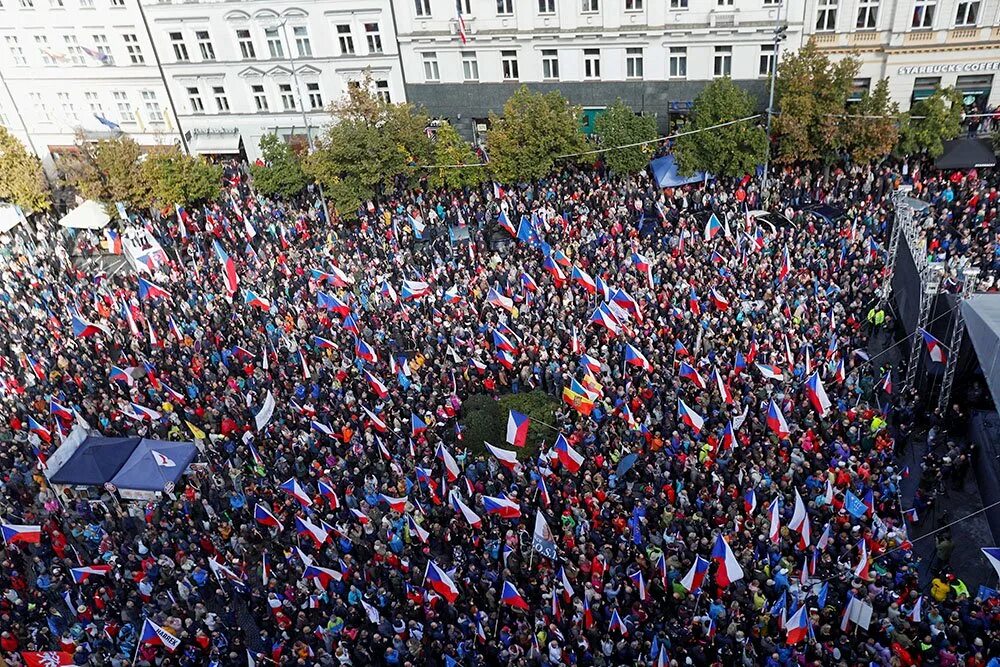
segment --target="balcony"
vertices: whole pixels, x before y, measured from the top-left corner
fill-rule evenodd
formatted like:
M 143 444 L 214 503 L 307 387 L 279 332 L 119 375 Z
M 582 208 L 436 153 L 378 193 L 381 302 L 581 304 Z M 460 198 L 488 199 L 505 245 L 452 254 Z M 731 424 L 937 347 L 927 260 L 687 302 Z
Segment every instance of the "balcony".
M 868 31 L 864 32 L 855 32 L 850 35 L 850 44 L 858 46 L 872 46 L 878 44 L 883 41 L 884 34 L 876 31 Z
M 912 32 L 906 33 L 904 40 L 904 44 L 927 44 L 934 41 L 934 32 L 930 31 L 920 31 L 918 32 Z
M 970 28 L 957 28 L 950 30 L 947 39 L 950 42 L 960 42 L 977 41 L 979 37 L 979 29 L 974 27 Z

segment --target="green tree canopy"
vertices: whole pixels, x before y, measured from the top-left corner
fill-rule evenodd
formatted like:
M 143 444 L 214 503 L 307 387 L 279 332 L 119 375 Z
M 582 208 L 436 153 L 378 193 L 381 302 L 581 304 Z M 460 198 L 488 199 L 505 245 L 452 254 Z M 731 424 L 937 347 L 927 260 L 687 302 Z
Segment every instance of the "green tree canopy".
M 147 208 L 151 202 L 151 189 L 146 171 L 141 168 L 142 148 L 126 134 L 110 139 L 103 139 L 95 143 L 85 141 L 78 136 L 79 153 L 63 158 L 58 164 L 65 184 L 75 189 L 85 198 L 101 201 L 109 205 L 119 201 L 124 202 L 128 208 Z
M 48 209 L 51 203 L 45 178 L 40 162 L 37 157 L 29 153 L 25 146 L 4 127 L 0 125 L 0 201 L 8 202 L 19 206 L 27 213 Z
M 436 165 L 478 164 L 479 159 L 469 143 L 464 140 L 450 123 L 444 122 L 438 125 L 433 143 L 433 155 L 432 162 Z M 484 168 L 480 167 L 448 168 L 437 167 L 428 170 L 428 182 L 433 187 L 459 188 L 476 185 L 482 182 L 486 176 Z
M 559 92 L 541 93 L 531 91 L 524 84 L 505 102 L 502 118 L 491 114 L 491 127 L 487 134 L 487 144 L 490 156 L 490 170 L 498 180 L 505 183 L 532 180 L 544 177 L 552 170 L 556 156 L 586 151 L 586 142 L 580 127 L 582 109 L 569 103 Z
M 777 88 L 779 115 L 773 119 L 773 129 L 777 142 L 778 161 L 785 162 L 821 160 L 828 163 L 833 160 L 844 143 L 842 117 L 860 64 L 854 57 L 845 58 L 833 64 L 811 41 L 796 53 L 783 57 L 778 69 Z
M 636 173 L 646 169 L 650 157 L 655 150 L 655 143 L 650 143 L 640 146 L 629 145 L 654 140 L 658 137 L 656 121 L 652 116 L 638 116 L 633 109 L 619 99 L 597 118 L 595 125 L 595 133 L 599 136 L 603 147 L 618 146 L 631 146 L 604 152 L 604 160 L 611 169 L 620 174 Z
M 141 171 L 150 188 L 150 193 L 153 200 L 162 206 L 174 204 L 188 205 L 217 198 L 221 192 L 222 167 L 208 162 L 202 157 L 184 155 L 176 147 L 154 150 L 146 156 Z
M 870 93 L 866 93 L 857 105 L 852 105 L 842 123 L 843 144 L 855 162 L 864 163 L 884 158 L 891 153 L 899 138 L 898 121 L 898 105 L 890 99 L 888 89 L 888 79 L 881 79 Z
M 378 196 L 385 185 L 402 176 L 409 178 L 414 177 L 419 164 L 427 164 L 432 155 L 431 142 L 426 133 L 429 117 L 412 105 L 389 103 L 373 95 L 370 74 L 360 85 L 350 87 L 347 99 L 331 107 L 334 122 L 326 129 L 315 150 L 304 163 L 306 174 L 321 183 L 341 216 L 353 216 L 362 202 Z
M 904 115 L 900 130 L 900 137 L 898 151 L 903 154 L 913 154 L 926 152 L 929 156 L 936 158 L 944 152 L 943 142 L 954 138 L 960 133 L 963 110 L 961 93 L 950 87 L 935 91 L 931 96 L 912 105 L 908 113 Z
M 753 171 L 757 165 L 763 162 L 768 150 L 768 142 L 765 130 L 756 122 L 744 121 L 721 127 L 679 137 L 676 144 L 677 160 L 682 173 L 690 174 L 700 170 L 719 176 L 740 176 Z M 732 121 L 754 115 L 756 105 L 752 95 L 737 86 L 728 77 L 715 80 L 704 89 L 694 102 L 688 130 L 701 130 Z
M 301 158 L 292 145 L 279 139 L 273 132 L 262 137 L 260 141 L 263 165 L 252 164 L 250 168 L 254 189 L 266 196 L 292 197 L 303 191 L 310 182 L 304 171 Z

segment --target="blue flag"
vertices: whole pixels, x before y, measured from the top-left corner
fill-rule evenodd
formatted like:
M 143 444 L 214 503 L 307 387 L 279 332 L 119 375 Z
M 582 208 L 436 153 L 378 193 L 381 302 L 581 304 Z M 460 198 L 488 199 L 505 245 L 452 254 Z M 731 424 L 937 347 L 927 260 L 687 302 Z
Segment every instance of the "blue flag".
M 867 514 L 868 509 L 864 502 L 849 490 L 845 493 L 845 500 L 844 507 L 850 514 L 856 518 L 861 518 Z

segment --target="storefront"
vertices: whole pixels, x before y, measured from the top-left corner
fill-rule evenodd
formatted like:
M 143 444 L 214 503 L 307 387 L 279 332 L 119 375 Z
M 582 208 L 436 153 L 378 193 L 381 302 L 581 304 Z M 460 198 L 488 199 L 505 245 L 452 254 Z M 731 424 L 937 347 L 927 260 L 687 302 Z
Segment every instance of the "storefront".
M 187 132 L 185 136 L 191 153 L 199 155 L 211 156 L 218 159 L 239 158 L 244 158 L 245 154 L 239 129 L 235 128 L 196 128 Z
M 995 89 L 994 83 L 1000 71 L 1000 53 L 996 59 L 926 64 L 899 64 L 887 67 L 893 97 L 905 108 L 928 97 L 940 88 L 953 87 L 962 94 L 966 112 L 981 111 L 1000 103 L 1000 92 Z M 918 56 L 927 58 L 927 54 L 904 54 L 907 61 Z M 897 56 L 890 55 L 891 59 L 903 60 L 904 53 Z

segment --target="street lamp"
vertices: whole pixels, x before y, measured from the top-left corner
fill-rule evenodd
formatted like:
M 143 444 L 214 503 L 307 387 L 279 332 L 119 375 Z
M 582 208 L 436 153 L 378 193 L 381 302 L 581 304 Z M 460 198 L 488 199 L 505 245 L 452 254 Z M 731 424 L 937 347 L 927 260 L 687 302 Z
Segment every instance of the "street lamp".
M 769 165 L 771 149 L 770 143 L 771 135 L 776 76 L 779 59 L 779 50 L 780 42 L 786 38 L 787 26 L 781 26 L 781 10 L 784 2 L 780 2 L 776 9 L 775 24 L 773 31 L 774 60 L 771 70 L 769 100 L 767 110 L 766 132 L 768 144 L 765 160 L 762 184 L 763 195 L 766 202 L 769 198 L 768 190 L 769 180 Z
M 276 25 L 282 29 L 282 37 L 287 48 L 288 60 L 294 82 L 296 95 L 306 133 L 308 149 L 311 154 L 314 151 L 315 147 L 302 92 L 293 53 L 292 44 L 289 40 L 287 34 L 287 24 L 288 18 L 286 18 Z M 331 224 L 331 220 L 327 206 L 323 189 L 322 184 L 317 180 L 316 184 L 318 188 L 321 201 L 322 210 L 327 224 Z

